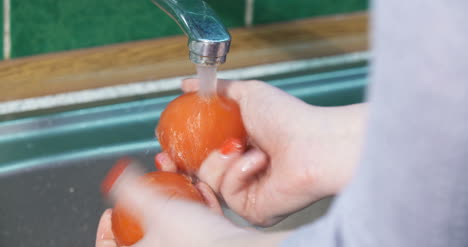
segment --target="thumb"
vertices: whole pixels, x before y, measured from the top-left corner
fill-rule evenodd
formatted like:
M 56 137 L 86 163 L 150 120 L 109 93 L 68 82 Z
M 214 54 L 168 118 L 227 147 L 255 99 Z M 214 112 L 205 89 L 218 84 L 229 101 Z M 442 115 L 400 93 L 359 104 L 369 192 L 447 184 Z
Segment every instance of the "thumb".
M 98 226 L 96 237 L 96 242 L 95 246 L 98 247 L 117 247 L 111 227 L 112 227 L 111 217 L 112 211 L 112 209 L 107 209 L 103 214 L 100 219 Z
M 259 150 L 254 148 L 250 150 L 237 159 L 234 163 L 229 169 L 226 173 L 220 190 L 222 195 L 226 197 L 234 195 L 245 189 L 253 182 L 255 177 L 261 172 L 265 170 L 268 166 L 268 160 L 266 154 Z
M 215 193 L 219 193 L 221 184 L 224 177 L 225 173 L 229 168 L 235 159 L 239 157 L 244 149 L 244 145 L 240 140 L 235 138 L 230 139 L 226 140 L 219 150 L 216 150 L 209 154 L 201 166 L 198 172 L 197 177 L 211 187 Z

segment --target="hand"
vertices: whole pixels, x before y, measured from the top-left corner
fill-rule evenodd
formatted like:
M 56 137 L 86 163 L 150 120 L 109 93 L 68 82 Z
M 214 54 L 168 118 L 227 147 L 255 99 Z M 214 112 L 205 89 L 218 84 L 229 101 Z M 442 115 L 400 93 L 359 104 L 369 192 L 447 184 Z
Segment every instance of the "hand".
M 245 153 L 235 152 L 225 156 L 218 151 L 211 153 L 201 166 L 198 177 L 209 185 L 227 204 L 230 208 L 253 224 L 267 226 L 277 223 L 288 215 L 322 198 L 337 193 L 350 180 L 358 157 L 364 112 L 364 105 L 325 108 L 312 106 L 274 87 L 260 81 L 234 81 L 218 80 L 219 93 L 231 98 L 239 104 L 244 124 L 248 133 L 252 147 Z M 176 171 L 175 166 L 166 153 L 156 155 L 157 162 L 162 170 Z M 184 92 L 196 91 L 198 87 L 198 79 L 188 79 L 183 82 Z
M 173 200 L 166 200 L 156 192 L 150 190 L 146 187 L 139 183 L 137 178 L 142 175 L 132 165 L 121 174 L 110 190 L 110 198 L 115 201 L 117 197 L 124 207 L 140 213 L 144 218 L 139 219 L 143 226 L 145 234 L 143 238 L 133 246 L 143 247 L 150 246 L 201 246 L 205 247 L 214 246 L 275 246 L 284 239 L 287 233 L 264 234 L 251 229 L 244 229 L 236 227 L 226 219 L 203 206 L 185 201 Z M 117 247 L 111 229 L 111 210 L 106 210 L 101 218 L 98 228 L 97 234 L 96 247 Z
M 96 247 L 118 247 L 112 230 L 112 224 L 111 219 L 112 213 L 112 209 L 107 209 L 103 214 L 100 219 L 97 231 L 96 242 Z M 199 181 L 195 184 L 195 186 L 202 196 L 206 206 L 214 213 L 222 216 L 223 212 L 219 203 L 219 202 L 213 192 L 208 185 L 203 182 Z M 136 162 L 129 159 L 121 159 L 115 164 L 113 169 L 109 173 L 102 186 L 102 190 L 104 194 L 107 194 L 122 171 L 126 167 L 131 164 L 137 164 Z

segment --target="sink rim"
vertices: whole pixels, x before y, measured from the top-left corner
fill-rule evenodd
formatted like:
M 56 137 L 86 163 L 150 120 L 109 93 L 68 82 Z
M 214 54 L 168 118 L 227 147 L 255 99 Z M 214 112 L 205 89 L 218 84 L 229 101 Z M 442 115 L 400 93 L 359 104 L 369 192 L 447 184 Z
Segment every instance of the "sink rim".
M 180 90 L 180 82 L 186 78 L 194 77 L 197 75 L 192 75 L 181 76 L 151 81 L 136 82 L 129 84 L 98 88 L 31 98 L 0 102 L 0 120 L 10 119 L 17 115 L 25 116 L 32 115 L 38 112 L 51 111 L 55 109 L 66 108 L 67 110 L 76 109 L 85 104 L 95 105 L 103 102 L 112 103 L 125 99 L 133 99 L 136 97 L 151 97 L 155 94 L 164 95 Z M 281 75 L 285 73 L 304 71 L 332 66 L 341 66 L 361 62 L 368 61 L 370 56 L 369 51 L 363 51 L 338 55 L 291 61 L 274 63 L 221 71 L 218 72 L 218 78 L 233 80 L 245 80 L 255 78 Z
M 0 177 L 9 174 L 39 168 L 41 164 L 56 163 L 63 161 L 81 159 L 85 157 L 90 157 L 115 154 L 125 150 L 139 151 L 144 150 L 159 150 L 159 144 L 155 138 L 153 130 L 159 120 L 159 116 L 167 104 L 181 92 L 169 89 L 165 96 L 154 98 L 144 98 L 137 101 L 132 101 L 37 116 L 33 116 L 9 121 L 0 122 Z M 271 64 L 258 70 L 249 67 L 244 74 L 233 74 L 240 77 L 255 76 L 266 68 L 273 72 L 262 74 L 267 82 L 282 89 L 298 98 L 323 97 L 341 91 L 352 90 L 358 90 L 366 85 L 367 65 L 360 63 L 367 57 L 366 53 L 348 55 L 344 61 L 342 57 L 323 58 L 318 61 L 296 61 L 292 63 Z M 321 68 L 327 68 L 333 65 L 342 65 L 344 64 L 353 65 L 348 67 L 339 67 L 340 69 L 322 72 L 312 69 Z M 82 138 L 87 135 L 91 135 L 91 141 Z M 144 132 L 136 130 L 136 134 L 130 131 L 144 128 Z M 123 133 L 120 137 L 114 133 Z M 290 75 L 294 72 L 299 74 Z

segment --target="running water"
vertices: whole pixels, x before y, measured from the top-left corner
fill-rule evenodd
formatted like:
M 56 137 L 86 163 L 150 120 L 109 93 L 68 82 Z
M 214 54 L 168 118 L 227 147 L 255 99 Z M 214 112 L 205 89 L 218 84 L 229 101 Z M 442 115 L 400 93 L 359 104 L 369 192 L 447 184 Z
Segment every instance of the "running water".
M 213 95 L 216 93 L 217 85 L 217 66 L 216 66 L 197 65 L 197 75 L 199 79 L 200 86 L 198 92 L 200 96 L 207 97 Z

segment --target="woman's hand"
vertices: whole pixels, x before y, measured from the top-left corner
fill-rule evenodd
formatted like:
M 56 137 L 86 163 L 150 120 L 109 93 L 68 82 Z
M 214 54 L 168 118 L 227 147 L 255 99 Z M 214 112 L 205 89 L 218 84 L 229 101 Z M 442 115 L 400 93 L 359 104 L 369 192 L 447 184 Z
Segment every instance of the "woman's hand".
M 97 231 L 96 240 L 96 247 L 118 247 L 112 230 L 111 214 L 112 216 L 112 209 L 105 210 L 100 219 Z M 202 181 L 198 181 L 195 185 L 197 189 L 202 196 L 206 207 L 213 213 L 222 216 L 223 212 L 216 196 L 208 185 Z M 117 162 L 114 167 L 109 174 L 107 178 L 104 182 L 102 188 L 104 193 L 108 193 L 113 185 L 115 178 L 116 180 L 123 169 L 134 161 L 127 159 L 122 159 Z
M 117 247 L 117 244 L 111 228 L 112 226 L 111 219 L 112 209 L 109 209 L 105 210 L 100 219 L 98 226 L 96 237 L 96 242 L 95 246 L 98 247 Z
M 209 185 L 227 204 L 230 208 L 253 224 L 265 226 L 275 224 L 290 214 L 322 198 L 337 193 L 349 180 L 352 175 L 359 151 L 364 111 L 364 105 L 356 105 L 340 107 L 317 107 L 309 105 L 294 97 L 274 87 L 260 81 L 232 81 L 218 80 L 219 93 L 231 98 L 239 104 L 243 121 L 249 136 L 252 147 L 243 154 L 234 149 L 228 154 L 222 154 L 219 150 L 210 154 L 199 170 L 198 177 Z M 156 155 L 156 160 L 162 170 L 175 171 L 175 166 L 166 153 Z M 183 82 L 183 91 L 196 91 L 198 87 L 198 79 L 188 79 Z
M 218 247 L 227 246 L 276 246 L 284 239 L 287 233 L 264 234 L 251 229 L 238 228 L 222 216 L 199 204 L 174 199 L 169 200 L 139 183 L 137 178 L 142 175 L 131 165 L 118 178 L 110 191 L 110 198 L 114 201 L 118 198 L 124 207 L 140 213 L 143 217 L 138 220 L 142 223 L 145 234 L 143 238 L 133 246 L 143 247 L 150 246 L 201 246 L 205 247 L 214 246 Z M 106 210 L 100 221 L 97 233 L 96 247 L 115 247 L 116 245 L 111 229 L 111 210 Z

